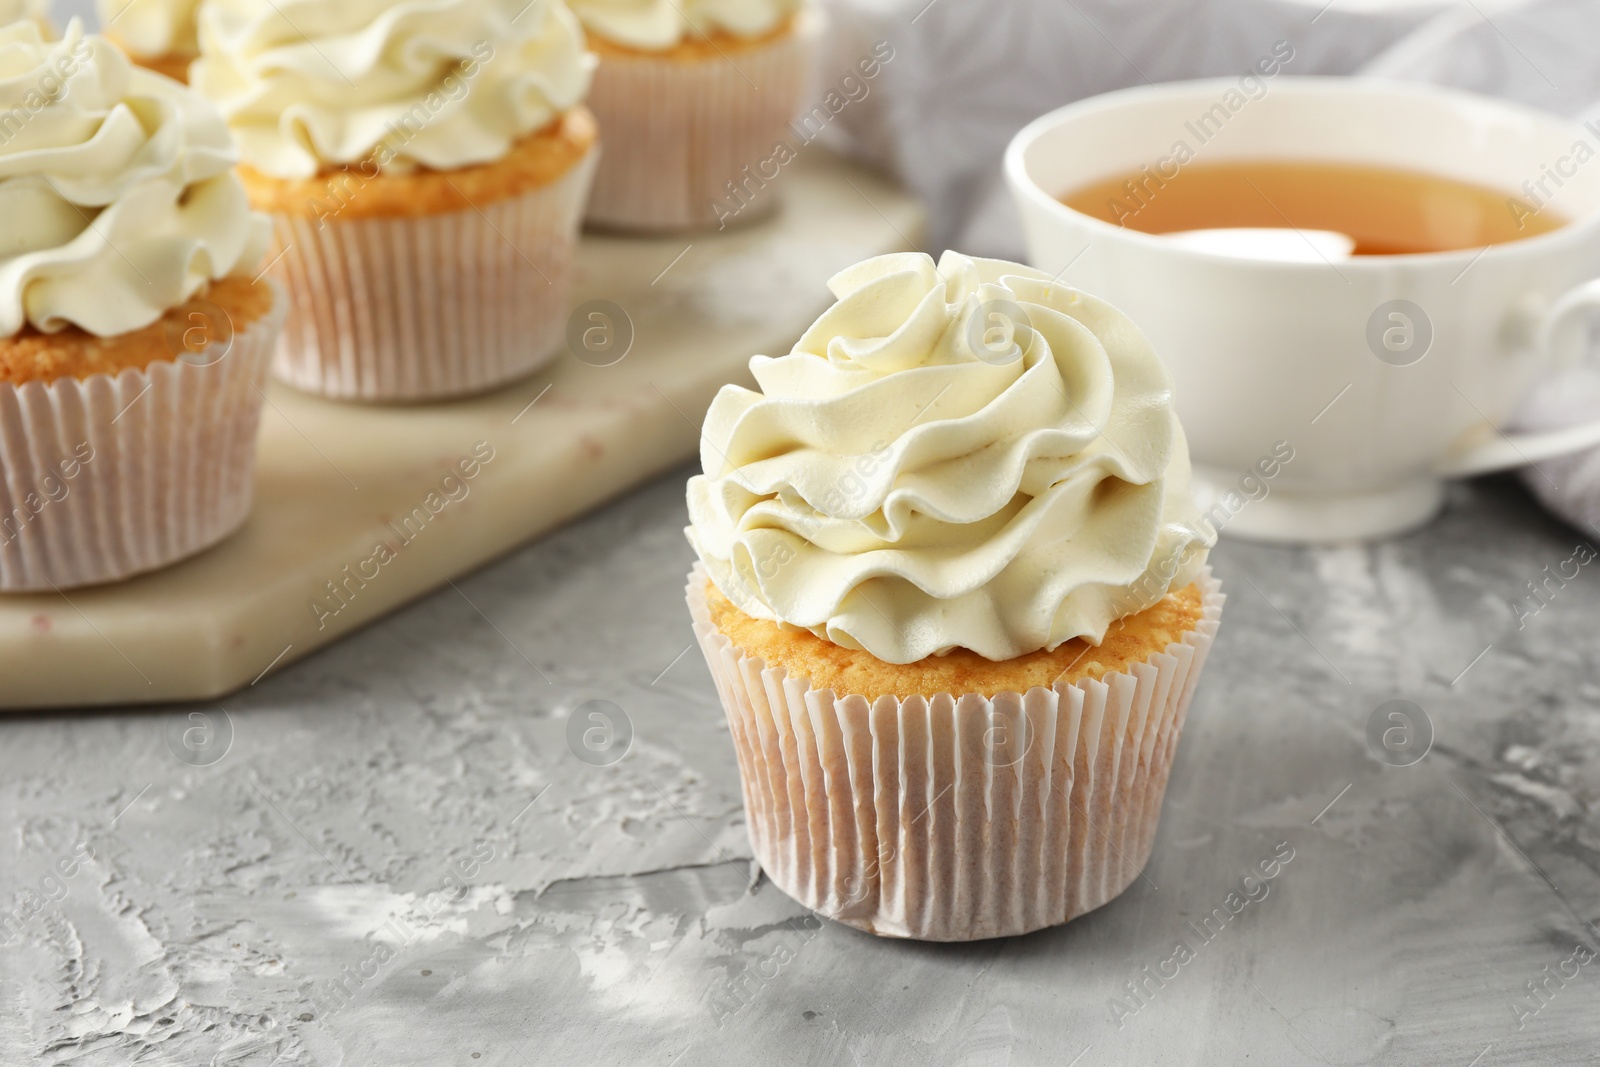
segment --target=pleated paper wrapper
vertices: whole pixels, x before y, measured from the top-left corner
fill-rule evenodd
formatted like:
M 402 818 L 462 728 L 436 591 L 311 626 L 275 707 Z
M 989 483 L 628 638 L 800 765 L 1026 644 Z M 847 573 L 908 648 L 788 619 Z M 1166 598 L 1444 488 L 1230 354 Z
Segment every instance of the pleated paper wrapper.
M 767 42 L 703 60 L 685 61 L 641 55 L 602 54 L 586 103 L 599 120 L 603 152 L 586 216 L 588 223 L 621 230 L 666 231 L 716 226 L 726 212 L 742 222 L 767 215 L 779 205 L 782 180 L 760 174 L 762 164 L 775 171 L 774 148 L 781 141 L 793 147 L 796 139 L 786 126 L 795 117 L 806 83 L 813 43 L 821 28 L 821 13 L 808 11 L 786 34 Z
M 215 545 L 243 524 L 252 505 L 257 429 L 272 352 L 288 307 L 281 288 L 274 285 L 273 306 L 265 316 L 234 334 L 225 354 L 210 363 L 214 348 L 110 375 L 0 385 L 0 593 L 60 590 L 113 581 L 165 566 Z
M 697 563 L 686 589 L 694 627 L 724 704 L 740 767 L 748 829 L 755 856 L 776 886 L 809 909 L 872 934 L 935 941 L 963 941 L 1020 934 L 1069 921 L 1114 899 L 1138 877 L 1150 855 L 1174 753 L 1196 682 L 1219 625 L 1224 596 L 1208 568 L 1200 578 L 1204 614 L 1196 629 L 1129 672 L 1017 693 L 865 698 L 819 690 L 735 646 L 712 624 L 705 596 L 706 573 Z
M 563 343 L 578 229 L 597 158 L 593 148 L 555 182 L 522 195 L 448 214 L 405 218 L 328 219 L 274 214 L 278 261 L 272 270 L 288 287 L 291 312 L 274 365 L 276 376 L 298 389 L 340 399 L 416 401 L 479 393 L 530 374 L 553 361 Z

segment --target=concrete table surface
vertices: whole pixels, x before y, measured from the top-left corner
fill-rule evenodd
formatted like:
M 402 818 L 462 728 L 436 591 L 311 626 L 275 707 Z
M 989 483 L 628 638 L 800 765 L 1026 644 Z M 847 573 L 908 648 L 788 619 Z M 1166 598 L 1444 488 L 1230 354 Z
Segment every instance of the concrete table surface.
M 683 469 L 217 705 L 113 713 L 29 714 L 0 721 L 0 1062 L 7 1064 L 333 1065 L 722 1064 L 1572 1064 L 1600 1062 L 1600 802 L 1597 578 L 1587 573 L 1511 608 L 1582 543 L 1505 479 L 1459 485 L 1439 522 L 1407 539 L 1377 546 L 1295 549 L 1225 542 L 1213 557 L 1231 600 L 1182 742 L 1152 862 L 1129 891 L 1099 912 L 1029 937 L 952 946 L 883 941 L 809 916 L 751 869 L 732 747 L 684 608 Z M 1275 879 L 1243 882 L 1259 862 L 1277 857 Z

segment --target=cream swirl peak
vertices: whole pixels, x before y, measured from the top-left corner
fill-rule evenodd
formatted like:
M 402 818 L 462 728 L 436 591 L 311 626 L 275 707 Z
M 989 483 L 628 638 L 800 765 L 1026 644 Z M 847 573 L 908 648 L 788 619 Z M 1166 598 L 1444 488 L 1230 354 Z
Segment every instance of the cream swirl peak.
M 961 647 L 1000 661 L 1082 637 L 1098 644 L 1111 623 L 1193 580 L 1210 544 L 1190 493 L 1188 451 L 1173 410 L 1169 374 L 1138 329 L 1115 308 L 1026 267 L 946 253 L 938 264 L 923 254 L 888 254 L 851 267 L 829 281 L 837 300 L 785 356 L 750 361 L 760 391 L 723 387 L 706 416 L 700 455 L 705 473 L 689 482 L 690 540 L 721 592 L 747 614 L 794 626 L 892 663 L 906 663 Z
M 231 171 L 237 157 L 221 119 L 202 99 L 174 81 L 135 67 L 105 38 L 86 36 L 75 18 L 60 42 L 46 42 L 34 22 L 18 22 L 0 29 L 0 336 L 12 336 L 29 324 L 48 333 L 75 326 L 104 337 L 146 327 L 213 280 L 254 267 L 269 237 L 267 220 L 251 214 L 241 182 Z
M 720 31 L 739 37 L 756 37 L 770 32 L 801 9 L 804 0 L 570 0 L 570 6 L 587 29 L 610 41 L 641 50 L 652 51 L 669 49 L 688 37 Z
M 208 0 L 200 12 L 200 59 L 191 72 L 192 83 L 219 106 L 239 142 L 245 163 L 266 174 L 284 179 L 309 178 L 325 170 L 371 161 L 387 172 L 420 167 L 447 170 L 499 160 L 519 141 L 577 105 L 586 96 L 594 62 L 575 16 L 556 0 Z
M 124 45 L 132 52 L 140 57 L 191 56 L 198 52 L 196 18 L 200 0 L 97 0 L 96 7 L 104 32 Z

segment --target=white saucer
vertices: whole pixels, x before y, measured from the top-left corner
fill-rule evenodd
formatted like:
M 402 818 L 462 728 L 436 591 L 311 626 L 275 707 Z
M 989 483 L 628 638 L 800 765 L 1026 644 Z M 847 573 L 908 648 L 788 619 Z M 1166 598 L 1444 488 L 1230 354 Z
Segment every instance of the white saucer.
M 1321 543 L 1375 540 L 1398 536 L 1424 526 L 1440 511 L 1444 498 L 1444 480 L 1427 477 L 1379 491 L 1344 494 L 1301 494 L 1270 485 L 1268 495 L 1258 500 L 1247 500 L 1238 491 L 1239 475 L 1197 465 L 1194 469 L 1194 491 L 1203 513 L 1211 515 L 1224 536 L 1271 543 Z M 1227 495 L 1231 490 L 1243 504 L 1230 512 Z

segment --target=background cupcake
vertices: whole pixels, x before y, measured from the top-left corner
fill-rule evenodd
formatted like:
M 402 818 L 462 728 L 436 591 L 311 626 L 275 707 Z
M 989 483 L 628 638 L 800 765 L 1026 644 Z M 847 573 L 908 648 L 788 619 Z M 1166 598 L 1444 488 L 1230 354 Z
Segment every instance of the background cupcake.
M 138 64 L 179 81 L 187 81 L 188 68 L 198 54 L 196 19 L 201 0 L 95 0 L 102 33 L 116 44 Z
M 716 205 L 751 198 L 750 210 L 738 213 L 741 219 L 758 217 L 778 206 L 777 190 L 764 187 L 757 196 L 749 173 L 770 160 L 800 104 L 818 15 L 804 11 L 803 0 L 572 0 L 600 60 L 590 101 L 604 133 L 605 146 L 587 216 L 591 223 L 627 229 L 666 230 L 719 224 L 727 213 Z
M 700 475 L 689 482 L 690 540 L 701 560 L 687 590 L 698 636 L 725 705 L 739 759 L 752 846 L 773 882 L 808 907 L 874 933 L 944 941 L 1003 936 L 1062 922 L 1109 901 L 1135 878 L 1149 855 L 1178 732 L 1221 611 L 1221 596 L 1203 561 L 1209 544 L 1188 489 L 1188 458 L 1165 370 L 1137 329 L 1115 309 L 1028 268 L 947 253 L 938 265 L 919 253 L 878 257 L 839 274 L 830 284 L 838 299 L 784 358 L 751 360 L 760 392 L 725 386 L 706 416 Z
M 262 385 L 284 307 L 271 285 L 251 280 L 268 236 L 266 221 L 250 213 L 243 188 L 231 169 L 236 157 L 221 118 L 199 98 L 170 80 L 135 67 L 104 38 L 86 36 L 75 19 L 60 42 L 48 44 L 32 21 L 0 28 L 0 64 L 12 74 L 0 82 L 0 111 L 13 116 L 12 135 L 0 142 L 0 591 L 45 590 L 113 580 L 170 563 L 218 541 L 241 523 L 249 510 Z M 62 86 L 46 98 L 34 89 L 52 78 Z
M 581 107 L 593 65 L 575 17 L 552 0 L 209 0 L 200 16 L 201 59 L 191 71 L 195 87 L 217 103 L 242 148 L 242 174 L 254 206 L 274 216 L 278 247 L 270 254 L 290 293 L 292 312 L 276 364 L 277 374 L 299 388 L 332 396 L 378 400 L 435 398 L 480 391 L 532 372 L 555 355 L 563 334 L 576 234 L 593 171 L 597 134 L 592 116 Z

